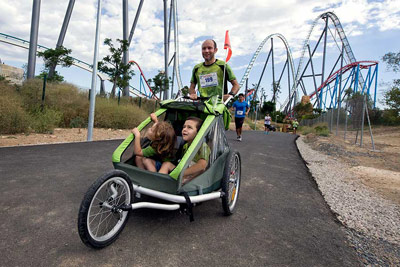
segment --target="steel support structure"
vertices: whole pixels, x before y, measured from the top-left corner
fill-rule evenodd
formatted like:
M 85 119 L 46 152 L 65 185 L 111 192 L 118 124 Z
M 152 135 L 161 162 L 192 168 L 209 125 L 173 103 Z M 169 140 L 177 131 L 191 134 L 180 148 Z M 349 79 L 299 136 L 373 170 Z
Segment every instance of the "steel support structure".
M 60 48 L 64 45 L 63 44 L 68 27 L 71 16 L 75 2 L 75 0 L 70 0 L 68 5 L 67 9 L 62 26 L 59 36 L 56 46 L 56 48 Z M 49 70 L 48 78 L 52 78 L 54 75 L 56 67 L 56 65 L 52 65 Z
M 27 72 L 27 79 L 35 78 L 34 77 L 35 75 L 36 57 L 38 38 L 39 24 L 40 10 L 41 0 L 33 0 L 32 14 L 31 23 L 30 42 L 29 47 L 28 63 Z
M 123 35 L 123 40 L 125 40 L 128 42 L 129 42 L 128 31 L 129 20 L 128 13 L 128 0 L 122 0 L 122 9 Z M 127 49 L 127 50 L 123 52 L 123 64 L 128 65 L 129 61 L 129 45 Z M 124 97 L 128 97 L 129 95 L 129 85 L 128 85 L 123 88 L 123 95 Z

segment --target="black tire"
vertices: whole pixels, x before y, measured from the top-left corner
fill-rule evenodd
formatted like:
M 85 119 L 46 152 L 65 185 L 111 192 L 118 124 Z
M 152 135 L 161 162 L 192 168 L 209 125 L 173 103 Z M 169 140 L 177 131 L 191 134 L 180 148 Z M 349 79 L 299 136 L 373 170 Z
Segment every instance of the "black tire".
M 112 170 L 96 180 L 89 189 L 82 200 L 79 211 L 78 222 L 78 231 L 81 239 L 84 244 L 90 247 L 98 249 L 106 247 L 116 240 L 128 221 L 129 215 L 129 211 L 124 211 L 114 208 L 123 204 L 130 205 L 133 199 L 133 190 L 131 181 L 129 177 L 125 172 L 117 170 Z
M 241 179 L 241 160 L 239 152 L 235 151 L 231 151 L 228 155 L 224 170 L 221 187 L 223 193 L 222 200 L 222 204 L 224 215 L 228 216 L 234 213 L 236 206 L 239 194 L 240 185 Z

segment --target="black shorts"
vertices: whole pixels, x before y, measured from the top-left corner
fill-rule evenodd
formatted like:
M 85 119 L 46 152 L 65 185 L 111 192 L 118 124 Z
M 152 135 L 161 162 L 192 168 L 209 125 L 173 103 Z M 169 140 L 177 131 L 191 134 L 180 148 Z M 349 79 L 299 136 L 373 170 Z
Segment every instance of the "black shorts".
M 271 129 L 271 125 L 264 124 L 265 128 Z
M 236 128 L 242 128 L 243 123 L 245 118 L 243 117 L 241 118 L 235 117 L 235 124 Z

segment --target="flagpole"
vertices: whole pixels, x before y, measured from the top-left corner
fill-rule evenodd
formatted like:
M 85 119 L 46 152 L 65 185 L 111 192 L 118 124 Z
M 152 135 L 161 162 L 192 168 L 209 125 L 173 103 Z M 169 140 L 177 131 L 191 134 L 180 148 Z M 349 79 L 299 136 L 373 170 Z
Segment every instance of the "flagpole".
M 225 88 L 225 79 L 226 67 L 227 63 L 226 60 L 228 52 L 228 49 L 224 49 L 226 50 L 225 56 L 224 59 L 225 57 L 224 66 L 223 80 L 222 87 L 222 95 L 221 99 L 223 103 L 224 90 Z

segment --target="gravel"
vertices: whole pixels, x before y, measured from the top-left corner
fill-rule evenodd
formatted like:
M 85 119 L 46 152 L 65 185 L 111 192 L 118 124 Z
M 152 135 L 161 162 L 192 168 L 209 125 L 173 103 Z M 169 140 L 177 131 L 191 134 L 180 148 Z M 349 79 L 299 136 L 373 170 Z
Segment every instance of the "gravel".
M 347 236 L 352 247 L 355 248 L 364 264 L 376 266 L 385 266 L 400 265 L 400 207 L 394 203 L 385 199 L 360 182 L 356 173 L 350 171 L 350 166 L 331 156 L 328 156 L 312 149 L 304 142 L 302 137 L 297 139 L 297 146 L 320 190 L 326 202 L 337 218 L 346 228 Z

